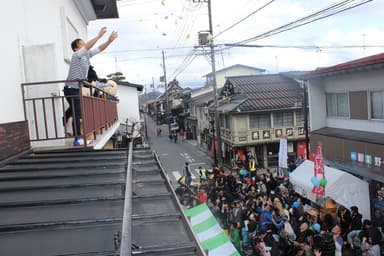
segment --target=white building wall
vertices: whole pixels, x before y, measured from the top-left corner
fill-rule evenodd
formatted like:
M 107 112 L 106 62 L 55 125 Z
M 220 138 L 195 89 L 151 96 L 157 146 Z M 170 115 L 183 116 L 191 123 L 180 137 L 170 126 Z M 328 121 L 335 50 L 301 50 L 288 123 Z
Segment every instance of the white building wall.
M 79 37 L 86 39 L 87 28 L 86 27 L 88 22 L 84 15 L 79 13 L 75 1 L 63 0 L 14 0 L 7 2 L 7 8 L 0 17 L 2 28 L 3 39 L 1 43 L 3 61 L 1 62 L 0 89 L 7 94 L 0 103 L 0 108 L 7 111 L 1 111 L 0 118 L 0 123 L 15 122 L 24 120 L 24 114 L 21 89 L 21 83 L 25 82 L 55 80 L 65 80 L 68 69 L 68 63 L 63 60 L 70 57 L 70 43 L 73 38 L 74 33 Z M 43 56 L 36 53 L 39 51 L 29 51 L 32 49 L 39 49 L 39 45 L 45 47 L 49 45 L 53 50 Z M 29 59 L 37 58 L 37 63 L 45 63 L 43 58 L 48 58 L 46 67 L 43 68 L 39 65 L 31 65 L 29 60 L 25 66 L 27 54 Z M 54 93 L 62 91 L 61 89 L 55 88 Z M 68 32 L 69 22 L 73 28 Z M 90 1 L 83 1 L 87 3 Z
M 236 66 L 236 65 L 231 67 L 224 70 L 220 70 L 216 72 L 216 80 L 217 88 L 222 88 L 224 85 L 227 77 L 232 76 L 238 76 L 255 75 L 259 75 L 263 73 L 261 71 L 250 68 L 249 68 L 242 66 Z M 207 77 L 206 75 L 207 85 L 211 85 L 213 80 L 213 76 L 212 75 L 208 75 Z
M 310 126 L 312 131 L 326 126 L 328 127 L 357 130 L 362 130 L 370 132 L 377 132 L 382 133 L 384 130 L 384 122 L 379 120 L 352 120 L 348 118 L 344 118 L 326 117 L 326 102 L 325 93 L 332 93 L 358 91 L 368 91 L 368 105 L 369 103 L 369 92 L 371 91 L 384 89 L 384 75 L 382 70 L 377 71 L 359 72 L 354 74 L 331 77 L 324 79 L 324 81 L 320 82 L 322 80 L 314 80 L 310 81 L 309 91 L 310 109 Z M 369 113 L 370 111 L 370 105 L 369 107 Z
M 310 130 L 314 130 L 319 129 L 325 126 L 326 126 L 326 103 L 324 87 L 319 80 L 311 80 L 308 84 L 308 96 L 309 114 L 310 118 L 309 119 L 309 126 Z
M 138 122 L 140 121 L 139 106 L 139 100 L 137 88 L 126 86 L 119 85 L 118 87 L 117 96 L 120 100 L 118 104 L 118 112 L 119 122 L 125 124 L 127 119 L 128 119 L 129 123 Z
M 224 86 L 226 79 L 226 77 L 233 76 L 255 75 L 258 75 L 263 74 L 260 71 L 239 66 L 236 66 L 232 68 L 221 72 L 219 72 L 216 74 L 217 86 L 218 88 L 222 88 Z

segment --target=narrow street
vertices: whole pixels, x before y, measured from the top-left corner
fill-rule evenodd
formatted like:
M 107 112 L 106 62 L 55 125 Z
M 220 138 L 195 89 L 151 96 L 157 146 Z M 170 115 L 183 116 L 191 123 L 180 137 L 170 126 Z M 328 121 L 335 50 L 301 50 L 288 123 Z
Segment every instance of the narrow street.
M 155 121 L 148 116 L 145 116 L 146 120 L 148 140 L 152 150 L 157 152 L 162 163 L 167 172 L 172 184 L 177 184 L 177 180 L 183 175 L 183 169 L 185 162 L 189 162 L 191 167 L 192 173 L 194 178 L 198 177 L 198 170 L 199 166 L 206 168 L 212 168 L 213 161 L 207 152 L 203 152 L 197 145 L 197 141 L 191 140 L 186 140 L 182 141 L 179 137 L 176 143 L 175 143 L 169 139 L 168 129 L 168 125 L 156 125 Z M 161 128 L 162 131 L 160 136 L 157 136 L 156 131 L 157 127 Z

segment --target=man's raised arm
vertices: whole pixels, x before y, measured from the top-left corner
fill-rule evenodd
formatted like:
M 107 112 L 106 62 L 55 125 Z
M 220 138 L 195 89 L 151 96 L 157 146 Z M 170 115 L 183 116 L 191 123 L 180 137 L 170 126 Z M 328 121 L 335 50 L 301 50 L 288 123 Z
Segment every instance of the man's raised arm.
M 99 39 L 107 32 L 107 28 L 106 27 L 102 27 L 99 32 L 97 36 L 94 38 L 85 43 L 84 47 L 88 50 L 92 48 Z
M 115 31 L 113 31 L 106 42 L 98 46 L 98 48 L 100 51 L 100 52 L 106 49 L 118 36 L 117 32 Z

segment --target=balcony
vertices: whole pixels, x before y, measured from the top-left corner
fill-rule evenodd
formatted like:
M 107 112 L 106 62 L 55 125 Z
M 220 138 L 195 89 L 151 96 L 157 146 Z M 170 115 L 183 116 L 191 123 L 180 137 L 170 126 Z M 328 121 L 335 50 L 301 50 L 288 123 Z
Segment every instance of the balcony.
M 29 126 L 29 136 L 32 147 L 51 147 L 64 148 L 73 147 L 73 140 L 76 134 L 74 134 L 75 127 L 64 125 L 64 118 L 65 112 L 69 105 L 66 98 L 60 90 L 66 82 L 78 82 L 81 94 L 78 96 L 72 96 L 72 98 L 79 97 L 81 109 L 81 136 L 85 141 L 84 145 L 96 148 L 102 148 L 109 139 L 119 127 L 117 107 L 118 102 L 117 98 L 93 86 L 88 82 L 80 80 L 72 81 L 61 80 L 57 81 L 47 81 L 21 84 L 24 108 L 24 114 Z M 76 113 L 72 111 L 72 119 L 73 121 Z M 99 95 L 96 97 L 92 95 Z
M 300 126 L 291 126 L 293 127 L 275 128 L 256 129 L 245 131 L 232 131 L 228 129 L 223 129 L 222 127 L 221 134 L 221 139 L 229 144 L 237 146 L 253 144 L 261 144 L 265 143 L 278 142 L 281 135 L 285 134 L 288 140 L 300 140 L 305 139 L 305 132 L 304 127 Z

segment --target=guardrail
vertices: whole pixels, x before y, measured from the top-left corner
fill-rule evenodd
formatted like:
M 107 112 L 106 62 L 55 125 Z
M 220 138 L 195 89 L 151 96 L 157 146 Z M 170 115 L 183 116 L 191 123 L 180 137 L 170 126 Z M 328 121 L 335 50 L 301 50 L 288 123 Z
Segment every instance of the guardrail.
M 160 169 L 163 176 L 166 181 L 165 183 L 168 189 L 171 193 L 174 201 L 178 209 L 181 213 L 181 218 L 184 224 L 187 228 L 186 230 L 196 243 L 196 255 L 199 256 L 207 256 L 207 253 L 203 248 L 198 238 L 193 231 L 192 226 L 180 203 L 176 194 L 173 187 L 172 187 L 170 179 L 168 175 L 159 158 L 158 153 L 154 152 L 155 159 Z

